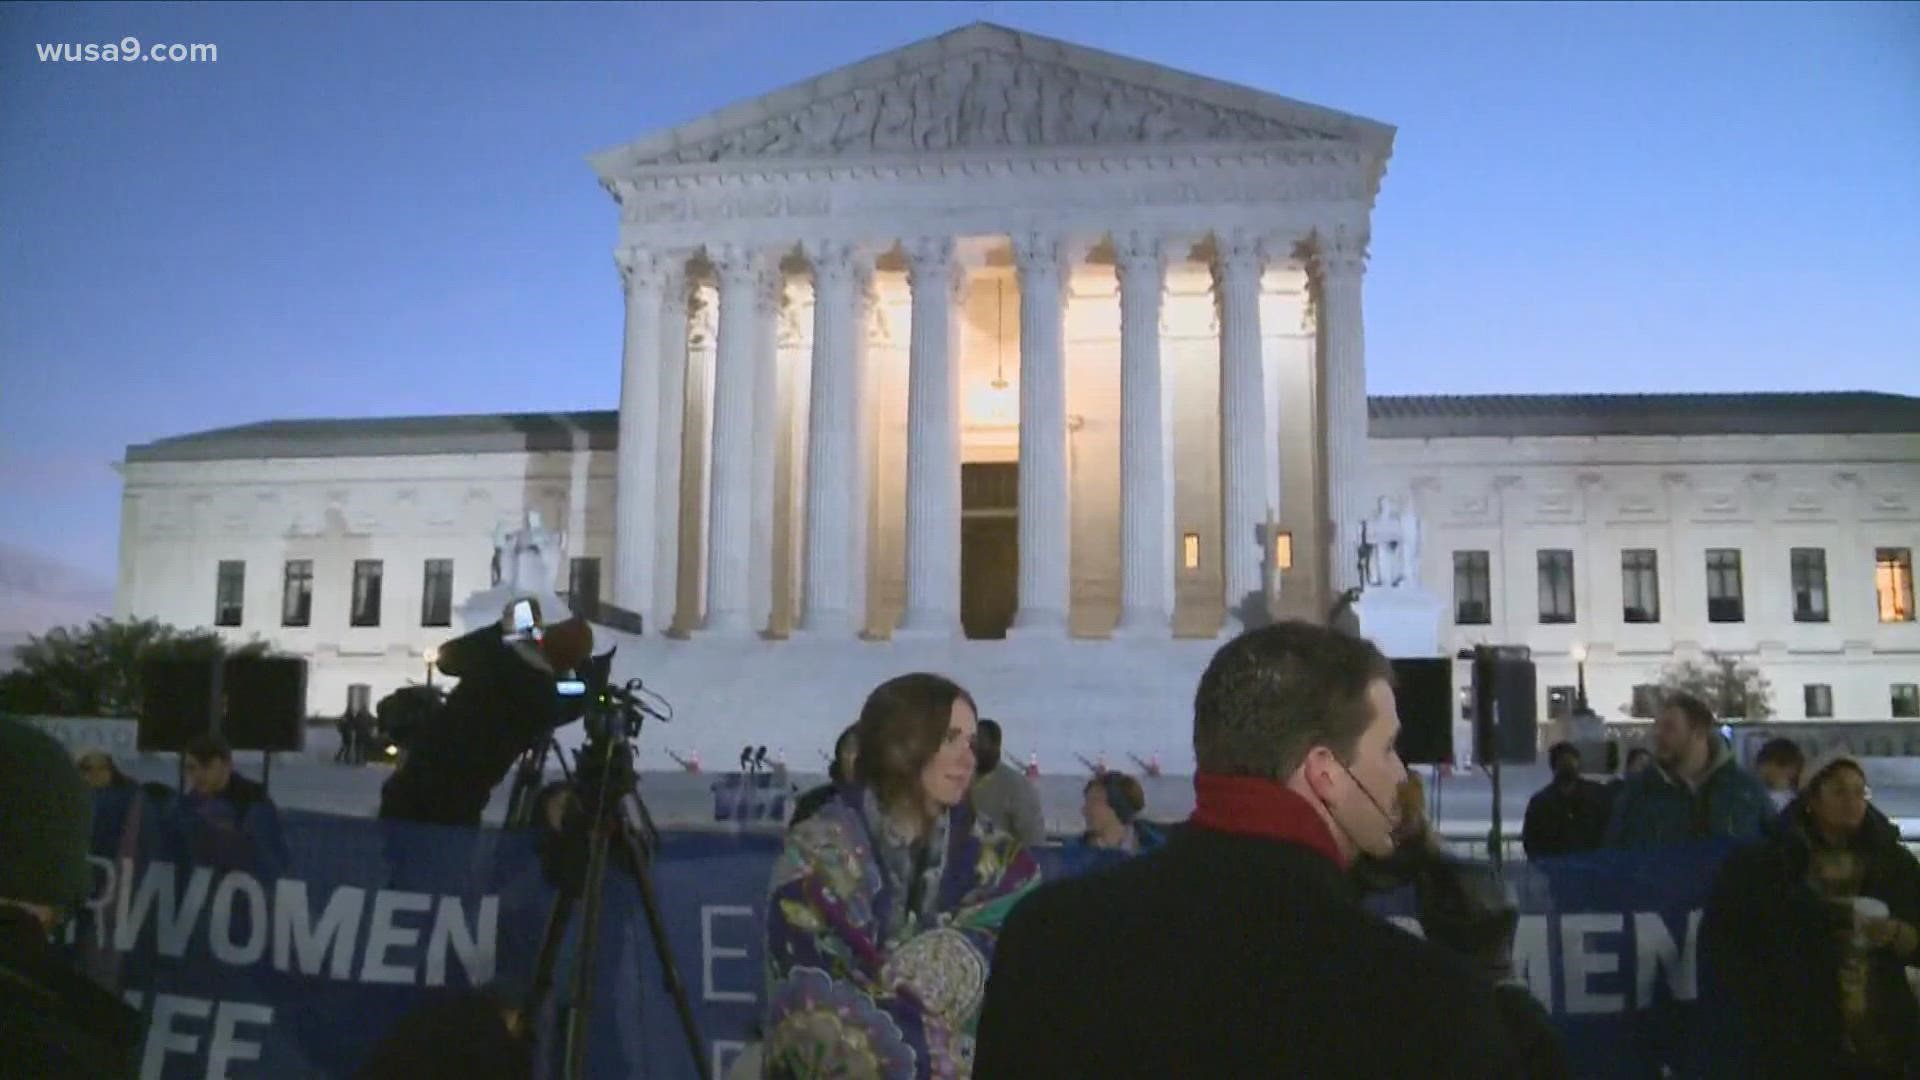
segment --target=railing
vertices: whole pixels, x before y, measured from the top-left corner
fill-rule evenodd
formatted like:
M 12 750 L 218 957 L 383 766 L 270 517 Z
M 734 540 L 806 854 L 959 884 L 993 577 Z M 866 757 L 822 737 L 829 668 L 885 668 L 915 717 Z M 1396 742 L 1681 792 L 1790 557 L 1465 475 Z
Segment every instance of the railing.
M 1483 860 L 1488 858 L 1491 846 L 1489 832 L 1443 827 L 1439 832 L 1441 840 L 1449 852 L 1466 858 Z M 1501 848 L 1503 862 L 1523 862 L 1527 859 L 1518 831 L 1503 834 Z M 1901 841 L 1908 850 L 1920 857 L 1920 829 L 1915 823 L 1902 821 Z

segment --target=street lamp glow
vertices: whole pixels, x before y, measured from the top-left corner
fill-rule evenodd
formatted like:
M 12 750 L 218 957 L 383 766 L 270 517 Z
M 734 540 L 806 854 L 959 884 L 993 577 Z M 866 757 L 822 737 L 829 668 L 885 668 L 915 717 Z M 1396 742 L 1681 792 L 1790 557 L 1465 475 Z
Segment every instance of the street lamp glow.
M 1576 643 L 1571 647 L 1570 654 L 1572 658 L 1578 663 L 1583 663 L 1587 657 L 1587 648 L 1584 644 Z

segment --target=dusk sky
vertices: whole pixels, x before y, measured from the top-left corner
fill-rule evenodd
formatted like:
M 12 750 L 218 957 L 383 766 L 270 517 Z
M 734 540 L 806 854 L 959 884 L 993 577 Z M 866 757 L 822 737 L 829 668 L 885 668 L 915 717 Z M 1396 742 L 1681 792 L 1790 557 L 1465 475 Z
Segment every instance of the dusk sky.
M 1398 136 L 1376 212 L 1366 298 L 1369 390 L 1374 393 L 1598 392 L 1865 389 L 1920 394 L 1920 5 L 1229 5 L 918 3 L 910 5 L 7 5 L 0 17 L 0 542 L 41 552 L 112 581 L 120 484 L 111 467 L 131 442 L 272 418 L 613 408 L 618 398 L 622 303 L 612 260 L 617 210 L 584 161 L 588 154 L 974 20 L 989 20 L 1395 124 Z M 130 34 L 145 43 L 214 43 L 216 63 L 40 63 L 36 43 L 116 42 Z

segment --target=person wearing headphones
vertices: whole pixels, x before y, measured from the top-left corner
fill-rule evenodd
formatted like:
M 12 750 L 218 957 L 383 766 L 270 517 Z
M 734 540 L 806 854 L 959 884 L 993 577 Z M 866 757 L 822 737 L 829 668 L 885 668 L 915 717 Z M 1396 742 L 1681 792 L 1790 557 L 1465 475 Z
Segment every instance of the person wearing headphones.
M 1516 1077 L 1527 1071 L 1503 1022 L 1492 983 L 1467 959 L 1399 929 L 1363 907 L 1348 871 L 1357 858 L 1392 856 L 1401 812 L 1395 793 L 1408 774 L 1395 749 L 1399 726 L 1390 664 L 1373 644 L 1326 627 L 1290 620 L 1248 631 L 1221 647 L 1200 679 L 1193 710 L 1196 808 L 1188 823 L 1160 849 L 1097 873 L 1045 885 L 1013 909 L 999 939 L 978 1030 L 974 1075 L 1000 1078 L 1217 1076 Z

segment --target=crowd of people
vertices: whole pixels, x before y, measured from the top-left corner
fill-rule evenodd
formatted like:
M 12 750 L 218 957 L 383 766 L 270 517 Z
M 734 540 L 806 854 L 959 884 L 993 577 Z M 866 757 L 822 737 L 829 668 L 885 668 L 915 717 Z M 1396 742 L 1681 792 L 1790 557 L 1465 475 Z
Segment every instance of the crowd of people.
M 1389 662 L 1368 642 L 1335 629 L 1291 621 L 1247 632 L 1218 650 L 1196 687 L 1192 720 L 1196 808 L 1183 823 L 1152 825 L 1138 779 L 1102 769 L 1083 786 L 1084 831 L 1068 845 L 1098 869 L 1043 882 L 1036 847 L 1046 840 L 1037 791 L 1003 756 L 1004 733 L 963 686 L 935 673 L 905 674 L 877 686 L 835 745 L 828 783 L 799 797 L 764 906 L 766 983 L 756 1045 L 734 1074 L 776 1077 L 988 1077 L 1294 1075 L 1530 1077 L 1571 1075 L 1550 1017 L 1512 971 L 1517 909 L 1490 870 L 1444 855 L 1396 746 L 1399 724 Z M 1836 753 L 1808 763 L 1790 742 L 1775 742 L 1743 769 L 1704 703 L 1676 694 L 1659 710 L 1648 753 L 1607 784 L 1586 778 L 1575 747 L 1552 748 L 1553 780 L 1529 804 L 1523 838 L 1530 860 L 1578 859 L 1591 853 L 1713 841 L 1731 846 L 1713 881 L 1699 931 L 1700 997 L 1737 1032 L 1725 1076 L 1920 1076 L 1920 1009 L 1908 973 L 1920 957 L 1920 865 L 1876 806 L 1860 760 Z M 89 851 L 132 850 L 151 829 L 193 862 L 265 871 L 287 861 L 275 809 L 261 786 L 233 772 L 231 752 L 211 738 L 188 750 L 185 791 L 134 783 L 101 753 L 70 760 L 41 732 L 0 719 L 8 770 L 0 792 L 0 1036 L 11 1051 L 4 1066 L 38 1076 L 127 1075 L 139 1018 L 56 954 L 50 935 L 85 906 Z M 1362 903 L 1368 891 L 1413 886 L 1422 935 L 1407 934 Z M 423 1013 L 413 1043 L 462 1016 Z M 484 999 L 454 1003 L 487 1014 L 489 1032 L 505 1031 Z

